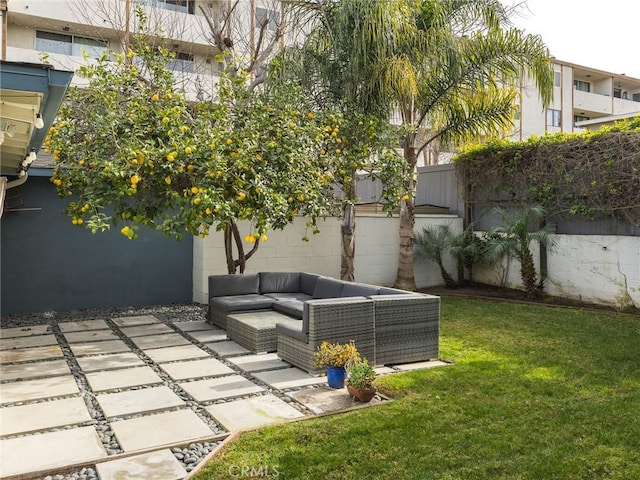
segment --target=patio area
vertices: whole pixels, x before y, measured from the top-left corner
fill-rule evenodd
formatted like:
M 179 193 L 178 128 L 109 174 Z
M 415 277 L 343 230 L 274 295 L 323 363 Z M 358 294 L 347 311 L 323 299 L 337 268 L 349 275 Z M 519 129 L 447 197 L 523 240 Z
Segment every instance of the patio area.
M 206 323 L 204 308 L 198 304 L 130 310 L 60 314 L 51 313 L 32 318 L 3 320 L 0 336 L 0 478 L 64 479 L 69 478 L 106 480 L 128 478 L 181 480 L 227 436 L 240 430 L 365 406 L 352 400 L 345 390 L 328 389 L 325 377 L 315 377 L 280 360 L 275 353 L 255 355 L 226 337 L 226 332 Z M 378 375 L 445 364 L 441 361 L 378 368 Z M 378 397 L 369 405 L 375 405 L 387 400 Z

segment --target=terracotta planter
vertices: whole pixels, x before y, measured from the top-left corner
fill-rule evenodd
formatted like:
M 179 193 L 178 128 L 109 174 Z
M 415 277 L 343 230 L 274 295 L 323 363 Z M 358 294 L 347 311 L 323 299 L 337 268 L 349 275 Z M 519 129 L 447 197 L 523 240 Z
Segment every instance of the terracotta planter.
M 376 392 L 376 388 L 367 388 L 360 390 L 355 389 L 347 384 L 347 389 L 350 395 L 356 398 L 360 401 L 366 403 L 371 401 Z

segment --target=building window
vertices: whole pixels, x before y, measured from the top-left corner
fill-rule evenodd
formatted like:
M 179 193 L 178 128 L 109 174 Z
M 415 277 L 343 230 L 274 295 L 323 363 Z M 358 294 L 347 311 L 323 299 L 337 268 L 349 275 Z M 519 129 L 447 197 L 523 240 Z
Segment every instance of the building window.
M 547 126 L 560 127 L 561 125 L 561 110 L 549 109 L 547 111 Z
M 560 87 L 561 85 L 561 72 L 559 71 L 554 71 L 554 86 L 556 87 Z
M 588 120 L 590 119 L 590 117 L 578 115 L 575 115 L 574 118 L 574 123 L 575 123 Z
M 632 96 L 632 100 L 636 102 L 640 102 L 640 93 L 633 93 Z
M 191 14 L 195 14 L 195 0 L 137 0 L 141 3 L 150 6 L 163 9 Z
M 255 12 L 255 24 L 256 28 L 262 28 L 265 24 L 269 31 L 275 32 L 277 30 L 279 14 L 277 11 L 267 9 L 259 7 L 256 7 Z
M 579 80 L 574 80 L 574 88 L 577 90 L 586 92 L 590 92 L 590 83 L 585 81 Z
M 166 68 L 170 70 L 191 73 L 195 72 L 195 64 L 193 55 L 191 54 L 180 52 L 175 52 L 175 57 L 166 64 Z
M 36 50 L 50 53 L 74 56 L 82 56 L 86 53 L 91 57 L 98 58 L 109 51 L 108 42 L 79 36 L 40 31 L 36 31 Z
M 621 93 L 622 93 L 620 88 L 614 88 L 613 93 L 614 98 L 621 98 Z

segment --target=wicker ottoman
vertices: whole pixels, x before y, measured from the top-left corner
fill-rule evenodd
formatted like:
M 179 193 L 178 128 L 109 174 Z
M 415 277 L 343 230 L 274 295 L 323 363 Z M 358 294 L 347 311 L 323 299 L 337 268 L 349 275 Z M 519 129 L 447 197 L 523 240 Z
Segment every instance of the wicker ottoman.
M 257 311 L 231 315 L 227 317 L 227 336 L 232 340 L 251 351 L 255 353 L 268 352 L 273 352 L 277 350 L 277 343 L 276 324 L 285 320 L 291 320 L 291 317 L 274 311 Z

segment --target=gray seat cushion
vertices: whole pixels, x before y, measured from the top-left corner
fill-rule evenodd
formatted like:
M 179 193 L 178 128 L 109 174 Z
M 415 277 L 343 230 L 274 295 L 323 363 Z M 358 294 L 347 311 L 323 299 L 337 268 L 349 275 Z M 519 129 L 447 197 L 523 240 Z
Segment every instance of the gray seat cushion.
M 208 277 L 209 289 L 209 298 L 238 295 L 259 294 L 259 278 L 258 274 L 241 274 L 239 275 L 229 274 L 227 275 L 213 275 Z
M 292 299 L 293 300 L 283 300 L 277 301 L 273 303 L 273 309 L 278 312 L 283 313 L 290 316 L 301 320 L 303 317 L 304 307 L 304 303 L 300 301 Z
M 317 279 L 315 287 L 312 295 L 314 299 L 337 298 L 341 297 L 344 284 L 344 282 L 328 277 L 321 277 Z
M 312 299 L 312 296 L 301 292 L 295 293 L 273 293 L 265 294 L 265 296 L 281 301 L 284 300 L 296 300 L 303 301 L 307 300 Z
M 274 299 L 257 294 L 250 294 L 246 295 L 238 295 L 210 298 L 210 308 L 221 310 L 227 312 L 253 310 L 270 309 L 275 301 Z
M 284 320 L 276 324 L 276 330 L 278 335 L 282 334 L 296 339 L 302 342 L 307 343 L 308 341 L 307 336 L 307 332 L 303 332 L 303 322 L 299 320 Z
M 366 284 L 346 282 L 344 285 L 342 293 L 342 297 L 347 297 L 360 296 L 367 297 L 378 294 L 380 288 L 376 286 Z
M 260 282 L 259 290 L 261 294 L 272 293 L 293 293 L 301 291 L 300 282 L 300 272 L 259 272 Z

